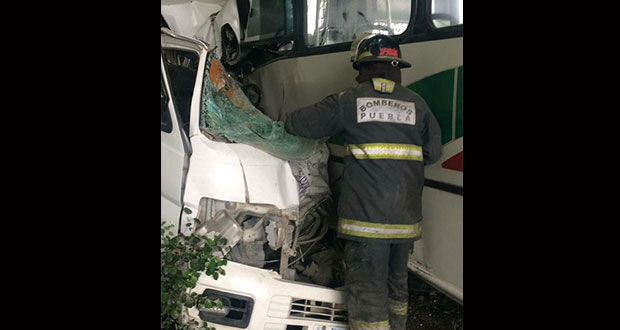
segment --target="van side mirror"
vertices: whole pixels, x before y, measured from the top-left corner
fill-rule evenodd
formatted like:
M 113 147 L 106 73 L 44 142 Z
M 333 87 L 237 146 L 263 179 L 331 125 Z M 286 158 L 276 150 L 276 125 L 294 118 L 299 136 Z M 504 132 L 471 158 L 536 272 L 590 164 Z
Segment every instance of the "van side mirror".
M 280 52 L 285 53 L 293 50 L 294 46 L 294 40 L 289 40 L 279 45 L 278 52 Z

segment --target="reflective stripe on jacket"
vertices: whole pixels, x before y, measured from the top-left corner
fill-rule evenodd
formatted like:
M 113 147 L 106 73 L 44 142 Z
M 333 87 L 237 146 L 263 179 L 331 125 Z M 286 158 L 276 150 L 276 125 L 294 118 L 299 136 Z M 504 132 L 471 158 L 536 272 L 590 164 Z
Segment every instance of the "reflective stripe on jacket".
M 420 236 L 421 232 L 420 223 L 418 222 L 414 224 L 386 224 L 354 220 L 339 218 L 338 232 L 342 234 L 353 236 L 371 238 L 416 238 Z
M 366 144 L 348 145 L 348 148 L 353 157 L 357 159 L 393 159 L 410 160 L 423 161 L 423 153 L 422 147 L 415 145 L 402 144 L 384 143 L 372 143 Z
M 420 238 L 421 204 L 424 181 L 424 165 L 435 163 L 441 157 L 441 132 L 437 121 L 423 99 L 416 93 L 398 84 L 386 86 L 386 80 L 374 78 L 344 91 L 327 97 L 319 103 L 299 109 L 286 117 L 286 129 L 293 134 L 316 139 L 341 134 L 346 143 L 349 154 L 343 158 L 345 167 L 338 207 L 339 220 L 338 233 L 340 237 L 360 241 L 371 239 L 386 239 L 396 242 L 407 242 Z

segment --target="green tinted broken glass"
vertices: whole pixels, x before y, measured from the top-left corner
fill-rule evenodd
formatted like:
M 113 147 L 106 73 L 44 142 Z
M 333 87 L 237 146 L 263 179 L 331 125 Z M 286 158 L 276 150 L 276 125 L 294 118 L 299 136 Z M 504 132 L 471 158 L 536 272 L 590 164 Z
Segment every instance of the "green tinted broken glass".
M 205 72 L 205 78 L 203 84 L 203 96 L 200 114 L 200 128 L 214 134 L 223 136 L 233 142 L 248 144 L 280 158 L 291 160 L 306 160 L 318 151 L 324 141 L 320 140 L 312 140 L 287 133 L 282 122 L 273 120 L 254 107 L 242 90 L 238 83 L 228 74 L 220 62 L 211 52 L 208 56 Z

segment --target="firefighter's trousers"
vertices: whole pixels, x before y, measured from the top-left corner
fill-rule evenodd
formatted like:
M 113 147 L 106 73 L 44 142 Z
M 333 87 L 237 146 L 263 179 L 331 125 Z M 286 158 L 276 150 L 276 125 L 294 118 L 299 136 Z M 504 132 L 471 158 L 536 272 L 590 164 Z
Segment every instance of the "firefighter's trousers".
M 378 239 L 367 242 L 360 242 L 347 240 L 345 244 L 345 251 L 346 273 L 345 277 L 346 301 L 348 312 L 349 326 L 351 330 L 406 330 L 408 292 L 407 287 L 408 269 L 407 265 L 409 251 L 413 243 L 393 244 Z

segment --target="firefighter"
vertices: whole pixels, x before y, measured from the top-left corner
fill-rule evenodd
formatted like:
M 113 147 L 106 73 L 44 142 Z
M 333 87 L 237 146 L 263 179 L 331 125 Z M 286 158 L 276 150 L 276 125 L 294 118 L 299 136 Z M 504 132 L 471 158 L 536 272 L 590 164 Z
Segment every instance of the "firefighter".
M 344 158 L 345 171 L 338 206 L 338 236 L 345 240 L 345 287 L 350 329 L 376 330 L 406 330 L 408 293 L 407 286 L 408 256 L 413 247 L 413 242 L 421 237 L 421 206 L 424 181 L 424 166 L 436 162 L 441 156 L 441 131 L 437 122 L 426 103 L 419 95 L 401 85 L 401 68 L 409 68 L 411 64 L 403 60 L 399 44 L 386 35 L 364 34 L 351 44 L 353 68 L 359 71 L 357 86 L 329 96 L 316 104 L 301 108 L 287 115 L 285 126 L 289 133 L 313 139 L 342 134 L 349 154 Z

